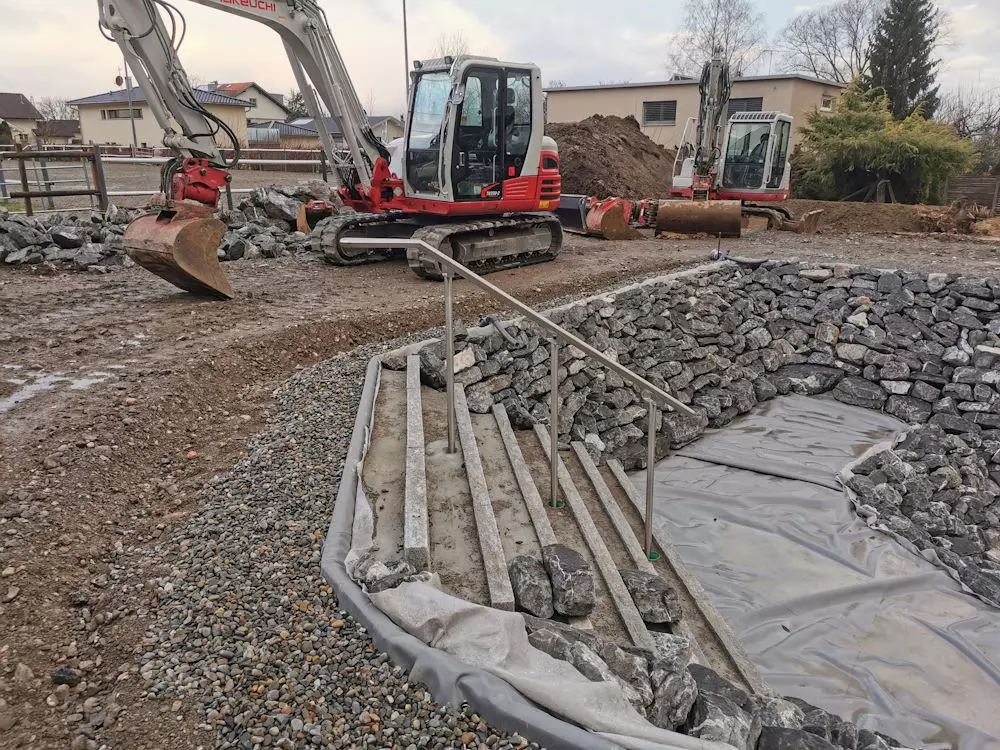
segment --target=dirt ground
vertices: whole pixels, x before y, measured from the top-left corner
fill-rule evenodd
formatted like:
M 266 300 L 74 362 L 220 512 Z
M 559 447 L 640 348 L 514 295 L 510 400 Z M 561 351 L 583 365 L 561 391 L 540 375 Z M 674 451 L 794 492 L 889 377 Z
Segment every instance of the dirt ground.
M 131 689 L 127 665 L 144 632 L 152 595 L 144 582 L 170 568 L 169 535 L 195 511 L 199 489 L 209 478 L 231 466 L 263 422 L 275 385 L 298 369 L 367 342 L 385 341 L 443 323 L 441 285 L 416 279 L 403 261 L 353 268 L 332 268 L 312 257 L 229 263 L 225 265 L 238 297 L 225 303 L 196 300 L 138 268 L 103 276 L 82 274 L 43 276 L 0 268 L 0 572 L 0 722 L 18 719 L 14 727 L 0 726 L 0 747 L 68 748 L 65 712 L 45 704 L 53 688 L 48 675 L 72 653 L 91 664 L 87 679 L 96 691 Z M 638 278 L 708 261 L 715 240 L 606 242 L 569 236 L 566 249 L 554 263 L 494 274 L 490 280 L 538 308 L 560 298 L 598 292 Z M 741 241 L 725 241 L 723 248 L 750 257 L 809 258 L 913 269 L 1000 276 L 997 242 L 910 237 L 848 235 L 804 237 L 788 233 L 755 232 Z M 159 747 L 194 747 L 209 740 L 193 718 L 180 721 L 157 701 L 141 701 L 134 687 L 127 722 L 131 729 L 117 746 L 136 748 L 155 736 Z M 468 323 L 500 307 L 462 281 L 456 283 L 458 314 Z M 78 593 L 87 592 L 92 612 L 115 611 L 111 624 L 82 617 Z M 123 580 L 108 581 L 108 570 L 124 551 L 130 552 Z M 37 681 L 15 679 L 16 664 L 28 664 Z

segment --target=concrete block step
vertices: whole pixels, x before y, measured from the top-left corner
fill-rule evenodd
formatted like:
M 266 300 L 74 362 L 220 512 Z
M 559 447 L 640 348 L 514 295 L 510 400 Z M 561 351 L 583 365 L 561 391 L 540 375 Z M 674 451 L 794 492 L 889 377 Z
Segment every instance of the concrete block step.
M 455 390 L 456 420 L 465 463 L 482 558 L 488 586 L 490 603 L 494 608 L 514 611 L 514 596 L 494 509 L 491 501 L 463 385 L 457 384 Z
M 583 443 L 574 441 L 571 446 L 594 490 L 608 519 L 612 524 L 634 565 L 637 569 L 653 574 L 655 570 L 640 542 L 614 497 L 611 491 Z
M 492 409 L 506 451 L 526 507 L 531 519 L 539 543 L 542 547 L 557 544 L 557 539 L 547 515 L 544 505 L 509 420 L 505 407 L 501 404 L 496 404 Z
M 560 488 L 592 555 L 599 572 L 606 585 L 615 607 L 629 637 L 636 646 L 654 651 L 655 645 L 623 581 L 613 558 L 602 538 L 561 456 L 558 462 L 558 480 Z M 541 425 L 535 425 L 535 433 L 547 458 L 551 449 L 549 431 Z
M 404 558 L 418 570 L 424 570 L 430 568 L 430 543 L 428 515 L 425 446 L 421 392 L 419 355 L 412 354 L 407 357 L 406 386 L 406 439 L 404 517 Z
M 770 690 L 740 642 L 711 602 L 710 597 L 683 562 L 673 546 L 665 521 L 654 517 L 652 536 L 661 557 L 654 566 L 655 572 L 674 588 L 678 595 L 684 616 L 677 628 L 678 634 L 688 637 L 694 647 L 696 660 L 710 667 L 728 679 L 743 686 L 755 694 L 770 694 Z M 608 459 L 607 469 L 617 486 L 615 490 L 622 493 L 632 508 L 624 510 L 634 519 L 633 528 L 638 532 L 645 520 L 645 499 L 629 478 L 620 462 L 615 459 Z

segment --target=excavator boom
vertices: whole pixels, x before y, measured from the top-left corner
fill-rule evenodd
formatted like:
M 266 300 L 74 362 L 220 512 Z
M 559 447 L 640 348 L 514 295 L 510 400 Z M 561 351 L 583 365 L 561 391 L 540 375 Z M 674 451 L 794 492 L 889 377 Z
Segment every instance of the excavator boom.
M 233 295 L 215 253 L 225 226 L 194 204 L 216 208 L 221 190 L 230 180 L 229 170 L 238 164 L 241 143 L 234 132 L 202 105 L 178 58 L 180 11 L 163 0 L 98 0 L 101 28 L 120 46 L 141 90 L 164 134 L 162 142 L 176 154 L 164 167 L 161 180 L 164 208 L 135 220 L 124 236 L 127 253 L 141 266 L 181 288 L 196 293 L 227 298 Z M 370 189 L 376 161 L 389 158 L 389 152 L 371 129 L 328 26 L 323 11 L 314 0 L 190 0 L 198 4 L 259 22 L 280 34 L 303 98 L 317 123 L 321 141 L 337 185 Z M 325 123 L 320 102 L 332 113 L 347 144 L 350 158 L 345 160 L 336 148 Z M 235 156 L 227 161 L 212 134 L 222 132 L 231 142 Z

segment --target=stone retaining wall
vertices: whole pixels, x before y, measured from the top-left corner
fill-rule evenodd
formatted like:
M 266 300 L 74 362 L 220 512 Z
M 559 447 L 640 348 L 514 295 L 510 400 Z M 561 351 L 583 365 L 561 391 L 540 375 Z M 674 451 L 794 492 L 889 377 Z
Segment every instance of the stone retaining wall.
M 1000 512 L 1000 280 L 872 269 L 769 261 L 756 268 L 727 263 L 702 273 L 651 282 L 549 312 L 548 317 L 695 409 L 697 417 L 667 412 L 658 426 L 657 456 L 696 440 L 708 427 L 721 428 L 762 401 L 791 392 L 813 395 L 829 392 L 842 402 L 885 411 L 921 429 L 927 439 L 912 438 L 902 454 L 855 477 L 861 497 L 885 523 L 920 548 L 941 550 L 969 585 L 995 602 L 1000 598 Z M 457 380 L 465 385 L 470 409 L 484 414 L 497 402 L 504 403 L 516 427 L 548 420 L 550 382 L 548 348 L 539 332 L 516 322 L 506 329 L 520 344 L 511 347 L 495 329 L 481 329 L 463 337 L 456 358 Z M 636 391 L 571 347 L 561 347 L 559 439 L 585 441 L 595 454 L 614 455 L 630 469 L 645 465 L 646 408 Z M 438 341 L 421 348 L 422 375 L 427 385 L 443 387 L 443 345 Z

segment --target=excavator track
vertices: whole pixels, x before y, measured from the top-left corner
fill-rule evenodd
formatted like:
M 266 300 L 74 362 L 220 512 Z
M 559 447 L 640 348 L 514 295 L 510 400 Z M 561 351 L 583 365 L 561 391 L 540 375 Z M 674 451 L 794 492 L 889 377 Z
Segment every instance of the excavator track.
M 384 213 L 385 214 L 355 213 L 335 215 L 320 221 L 313 230 L 311 240 L 314 251 L 321 253 L 328 263 L 340 266 L 351 266 L 383 261 L 399 256 L 401 251 L 389 248 L 370 248 L 360 249 L 341 246 L 340 240 L 347 236 L 375 238 L 388 236 L 382 231 L 386 227 L 396 225 L 397 221 L 405 215 L 400 212 Z
M 422 240 L 458 261 L 474 272 L 481 275 L 498 271 L 551 261 L 557 257 L 562 248 L 563 234 L 561 223 L 554 214 L 520 214 L 507 217 L 427 226 L 415 231 L 412 238 Z M 443 280 L 444 270 L 435 260 L 412 249 L 407 254 L 410 267 L 422 279 Z

